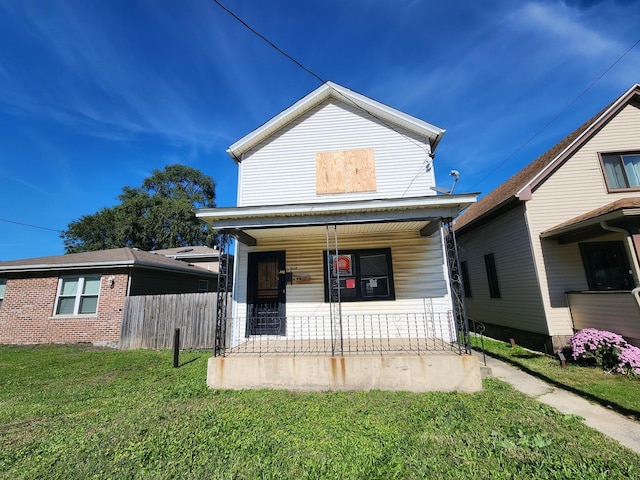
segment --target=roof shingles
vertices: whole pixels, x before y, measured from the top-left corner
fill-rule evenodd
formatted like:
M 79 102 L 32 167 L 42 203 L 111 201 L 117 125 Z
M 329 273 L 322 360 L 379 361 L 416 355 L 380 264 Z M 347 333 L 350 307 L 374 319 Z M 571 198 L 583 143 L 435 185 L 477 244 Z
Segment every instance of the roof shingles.
M 499 186 L 472 205 L 457 218 L 455 225 L 456 230 L 460 233 L 470 228 L 480 220 L 510 202 L 518 199 L 516 194 L 529 184 L 550 165 L 555 162 L 559 164 L 566 158 L 581 144 L 597 131 L 609 119 L 612 112 L 608 112 L 616 103 L 620 109 L 635 96 L 640 94 L 640 85 L 636 84 L 624 94 L 603 109 L 551 148 Z M 585 133 L 589 133 L 573 146 L 572 143 Z M 552 172 L 545 172 L 546 176 Z

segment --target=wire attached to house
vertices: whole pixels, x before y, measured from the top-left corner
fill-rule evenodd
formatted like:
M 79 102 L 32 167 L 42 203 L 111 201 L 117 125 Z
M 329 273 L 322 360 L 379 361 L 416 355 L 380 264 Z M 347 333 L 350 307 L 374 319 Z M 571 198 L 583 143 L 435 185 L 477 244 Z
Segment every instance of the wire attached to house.
M 324 84 L 328 81 L 324 79 L 290 55 L 252 27 L 240 17 L 224 5 L 218 0 L 212 0 L 216 4 L 251 32 L 265 42 L 279 53 L 291 61 L 300 68 Z M 419 142 L 411 138 L 401 131 L 394 125 L 389 123 L 372 112 L 353 101 L 349 98 L 344 96 L 341 92 L 336 91 L 343 99 L 347 103 L 366 113 L 419 147 L 427 154 L 424 163 L 425 164 L 414 177 L 405 191 L 402 196 L 404 196 L 417 177 L 424 171 L 424 167 L 428 167 L 429 158 L 432 158 L 432 152 Z
M 485 180 L 499 169 L 514 157 L 561 116 L 562 114 L 572 106 L 591 89 L 617 64 L 640 43 L 640 39 L 639 39 L 630 47 L 607 68 L 577 96 L 553 117 L 542 127 L 537 131 L 518 148 L 484 176 L 469 188 L 472 189 Z
M 322 83 L 326 83 L 326 81 L 314 72 L 306 67 L 293 57 L 280 48 L 263 35 L 249 25 L 237 15 L 218 0 L 213 0 L 216 4 L 224 10 L 245 27 L 273 48 L 282 55 L 284 56 L 306 72 L 314 77 Z

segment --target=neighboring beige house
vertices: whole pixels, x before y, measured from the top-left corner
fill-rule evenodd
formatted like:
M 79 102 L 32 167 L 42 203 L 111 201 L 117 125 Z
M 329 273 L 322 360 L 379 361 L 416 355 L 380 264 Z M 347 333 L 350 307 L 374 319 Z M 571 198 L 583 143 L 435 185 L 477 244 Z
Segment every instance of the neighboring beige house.
M 230 329 L 228 342 L 219 341 L 217 354 L 209 363 L 208 384 L 215 387 L 340 389 L 344 388 L 479 389 L 478 365 L 457 333 L 455 303 L 449 283 L 449 258 L 442 225 L 476 200 L 475 194 L 439 196 L 430 188 L 436 186 L 431 159 L 445 131 L 329 81 L 229 147 L 228 152 L 239 167 L 237 207 L 198 210 L 196 216 L 208 222 L 223 235 L 235 237 L 234 286 L 230 318 L 219 318 L 219 325 Z M 451 353 L 426 358 L 420 355 L 437 350 Z
M 466 311 L 470 319 L 484 323 L 489 335 L 504 339 L 513 338 L 520 344 L 548 352 L 562 346 L 573 332 L 588 326 L 620 333 L 631 342 L 640 345 L 639 277 L 640 215 L 640 85 L 636 85 L 548 151 L 464 212 L 455 223 L 466 292 Z

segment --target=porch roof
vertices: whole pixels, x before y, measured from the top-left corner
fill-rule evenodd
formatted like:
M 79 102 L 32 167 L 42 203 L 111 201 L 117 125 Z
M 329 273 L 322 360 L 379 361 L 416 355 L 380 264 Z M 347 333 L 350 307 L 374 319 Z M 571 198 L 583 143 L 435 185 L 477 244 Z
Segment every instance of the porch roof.
M 562 243 L 569 243 L 601 235 L 608 232 L 607 226 L 627 229 L 631 233 L 638 233 L 640 226 L 640 197 L 620 199 L 596 209 L 571 219 L 544 231 L 540 234 L 541 238 L 555 239 Z
M 278 205 L 201 209 L 196 212 L 196 216 L 203 219 L 219 230 L 225 230 L 231 233 L 244 243 L 256 245 L 256 236 L 277 236 L 273 231 L 289 227 L 318 227 L 328 225 L 362 225 L 396 223 L 400 222 L 416 230 L 425 229 L 429 222 L 438 221 L 442 218 L 454 218 L 464 209 L 476 201 L 477 193 L 450 195 L 433 195 L 421 197 L 330 202 L 308 204 Z M 436 231 L 436 226 L 424 230 L 425 235 Z M 262 230 L 257 234 L 251 235 L 252 231 Z M 272 234 L 263 231 L 268 229 Z

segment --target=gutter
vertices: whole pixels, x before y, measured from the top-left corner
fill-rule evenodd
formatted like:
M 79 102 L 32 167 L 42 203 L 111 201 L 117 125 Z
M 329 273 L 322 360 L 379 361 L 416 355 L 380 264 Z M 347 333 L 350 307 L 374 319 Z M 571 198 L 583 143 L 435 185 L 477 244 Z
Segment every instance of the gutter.
M 197 267 L 191 267 L 195 270 L 187 269 L 174 269 L 157 265 L 147 264 L 133 261 L 123 261 L 119 262 L 105 262 L 89 264 L 52 264 L 7 266 L 0 269 L 4 273 L 17 273 L 65 271 L 82 270 L 92 271 L 95 270 L 103 270 L 106 268 L 131 268 L 138 267 L 146 269 L 161 271 L 199 275 L 208 271 Z

